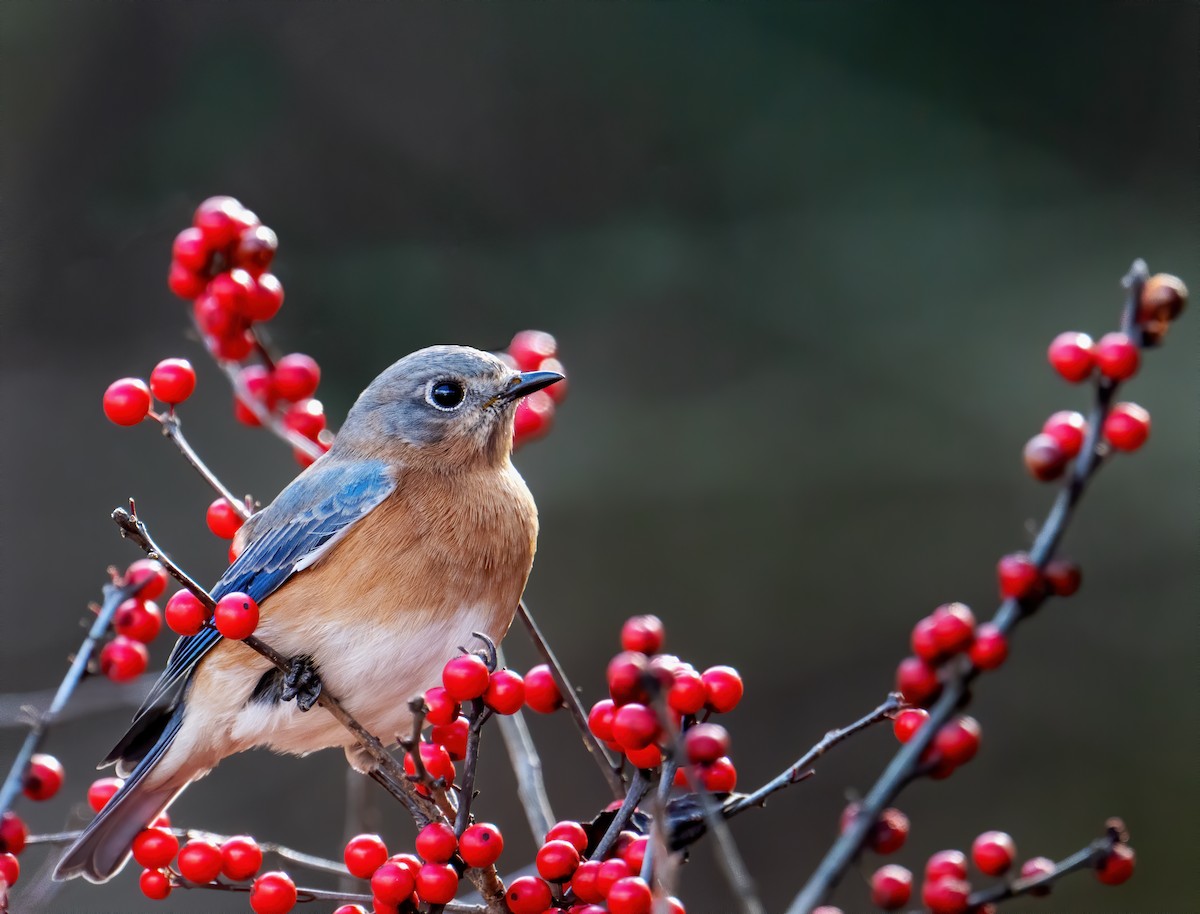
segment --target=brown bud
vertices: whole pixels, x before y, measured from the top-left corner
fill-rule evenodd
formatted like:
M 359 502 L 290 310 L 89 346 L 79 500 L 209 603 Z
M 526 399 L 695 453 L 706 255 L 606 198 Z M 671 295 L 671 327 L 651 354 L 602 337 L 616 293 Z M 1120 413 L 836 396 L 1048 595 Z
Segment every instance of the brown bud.
M 1024 461 L 1029 472 L 1039 481 L 1051 481 L 1061 476 L 1068 462 L 1068 458 L 1058 440 L 1047 434 L 1041 433 L 1032 437 L 1024 447 Z
M 1156 321 L 1168 321 L 1176 319 L 1185 307 L 1187 299 L 1187 289 L 1182 280 L 1173 275 L 1160 273 L 1152 276 L 1145 282 L 1140 296 L 1137 319 L 1139 323 L 1148 323 Z

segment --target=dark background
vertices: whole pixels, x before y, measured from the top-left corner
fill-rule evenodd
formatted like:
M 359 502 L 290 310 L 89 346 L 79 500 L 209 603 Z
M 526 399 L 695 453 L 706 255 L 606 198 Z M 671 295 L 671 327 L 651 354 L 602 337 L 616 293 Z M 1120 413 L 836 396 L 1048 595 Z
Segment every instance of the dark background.
M 231 487 L 269 499 L 296 470 L 276 440 L 233 424 L 225 382 L 185 333 L 186 309 L 163 287 L 170 242 L 204 195 L 234 193 L 278 231 L 287 303 L 271 329 L 282 348 L 312 353 L 326 369 L 321 394 L 335 423 L 374 374 L 407 351 L 442 341 L 501 348 L 516 329 L 539 326 L 557 334 L 573 387 L 553 436 L 517 456 L 542 510 L 543 534 L 528 597 L 590 703 L 601 695 L 603 667 L 626 613 L 657 612 L 667 621 L 670 647 L 702 666 L 727 661 L 744 671 L 748 698 L 730 718 L 742 786 L 760 784 L 830 727 L 853 719 L 883 697 L 914 620 L 950 598 L 991 614 L 995 557 L 1025 544 L 1054 493 L 1024 475 L 1020 447 L 1053 409 L 1085 407 L 1089 394 L 1059 382 L 1044 361 L 1045 344 L 1061 329 L 1105 333 L 1117 320 L 1120 278 L 1135 255 L 1196 284 L 1196 4 L 458 4 L 454 5 L 8 2 L 1 7 L 4 231 L 0 692 L 44 690 L 56 684 L 108 565 L 138 557 L 116 534 L 107 513 L 131 494 L 173 553 L 204 581 L 218 576 L 225 551 L 202 524 L 210 494 L 150 427 L 119 431 L 99 411 L 104 385 L 174 354 L 195 359 L 202 382 L 183 414 L 194 440 Z M 1105 468 L 1064 545 L 1086 568 L 1083 591 L 1021 629 L 1006 670 L 979 683 L 974 708 L 986 734 L 980 757 L 945 783 L 917 783 L 901 797 L 914 831 L 896 860 L 918 870 L 927 854 L 994 827 L 1012 831 L 1023 856 L 1063 857 L 1099 834 L 1106 815 L 1126 817 L 1140 858 L 1136 878 L 1116 891 L 1076 875 L 1026 911 L 1194 910 L 1196 782 L 1196 315 L 1189 313 L 1127 391 L 1155 416 L 1148 447 Z M 229 760 L 171 810 L 176 822 L 339 855 L 344 760 L 332 751 L 299 761 L 257 753 Z M 833 836 L 846 791 L 866 789 L 895 746 L 882 727 L 829 756 L 816 777 L 733 826 L 771 910 L 782 911 Z M 18 806 L 37 832 L 75 821 L 91 767 L 123 729 L 128 709 L 60 727 L 48 744 L 68 764 L 68 789 L 46 807 Z M 104 888 L 77 882 L 14 911 L 248 911 L 244 897 L 178 891 L 164 904 L 140 897 L 133 867 Z M 559 815 L 589 816 L 605 794 L 562 716 L 534 721 Z M 515 863 L 531 849 L 494 734 L 478 813 L 505 825 Z M 693 914 L 733 909 L 705 848 L 687 869 L 683 893 Z M 412 841 L 405 815 L 378 795 L 384 831 L 398 846 Z M 45 849 L 29 850 L 20 889 L 39 891 Z M 852 873 L 839 898 L 849 912 L 866 907 L 860 877 Z M 506 642 L 518 668 L 535 662 L 523 635 Z M 0 759 L 12 756 L 20 733 L 0 732 Z

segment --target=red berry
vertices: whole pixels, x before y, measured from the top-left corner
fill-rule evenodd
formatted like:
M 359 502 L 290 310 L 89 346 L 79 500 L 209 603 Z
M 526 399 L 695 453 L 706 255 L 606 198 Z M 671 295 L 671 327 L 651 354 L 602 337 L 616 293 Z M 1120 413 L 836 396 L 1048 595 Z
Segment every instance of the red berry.
M 538 713 L 547 714 L 552 713 L 563 706 L 563 698 L 550 667 L 544 663 L 530 669 L 524 677 L 525 701 L 529 708 Z
M 139 598 L 146 600 L 155 600 L 164 593 L 168 580 L 166 568 L 159 561 L 152 559 L 141 559 L 130 564 L 124 573 L 123 582 L 126 586 L 137 587 L 136 594 Z
M 123 779 L 115 777 L 104 777 L 96 780 L 90 785 L 87 794 L 87 800 L 93 811 L 98 813 L 123 785 Z
M 973 717 L 963 715 L 943 726 L 934 737 L 933 748 L 946 762 L 955 767 L 961 766 L 972 759 L 978 751 L 981 739 L 981 727 Z
M 693 764 L 710 764 L 728 753 L 730 746 L 730 737 L 728 731 L 722 726 L 711 723 L 700 723 L 688 729 L 684 737 L 685 748 L 689 762 Z
M 643 678 L 648 672 L 648 663 L 646 657 L 639 652 L 624 651 L 614 656 L 607 666 L 607 680 L 611 697 L 617 706 L 633 702 L 641 702 L 647 699 Z
M 959 850 L 944 850 L 935 853 L 928 859 L 925 870 L 925 881 L 936 881 L 943 878 L 965 879 L 967 874 L 967 856 Z
M 649 835 L 640 835 L 632 840 L 620 855 L 629 867 L 632 873 L 640 873 L 643 866 L 647 849 L 649 845 Z
M 284 414 L 283 422 L 286 427 L 308 439 L 315 441 L 326 426 L 326 419 L 322 402 L 312 398 L 306 398 L 292 404 Z
M 316 391 L 320 380 L 320 369 L 316 360 L 306 354 L 294 353 L 282 357 L 276 363 L 272 376 L 273 390 L 278 397 L 289 402 L 293 402 L 312 397 Z
M 253 335 L 244 329 L 239 329 L 227 335 L 206 337 L 205 343 L 215 358 L 220 361 L 239 362 L 246 358 L 254 348 L 255 343 Z
M 297 899 L 297 893 L 295 883 L 285 872 L 273 871 L 259 876 L 253 883 L 250 894 L 250 905 L 255 914 L 285 914 L 295 906 Z
M 563 882 L 569 879 L 580 863 L 580 853 L 573 844 L 565 840 L 549 840 L 537 852 L 535 861 L 538 873 L 546 880 L 556 882 Z
M 1093 365 L 1093 341 L 1087 334 L 1076 332 L 1064 332 L 1056 337 L 1049 346 L 1048 357 L 1051 364 L 1062 377 L 1071 382 L 1076 383 L 1085 379 L 1090 375 Z
M 428 904 L 446 904 L 453 900 L 457 892 L 459 879 L 458 874 L 451 865 L 440 863 L 427 863 L 419 869 L 416 879 L 416 890 L 419 897 Z
M 127 682 L 137 678 L 146 670 L 149 660 L 148 650 L 142 643 L 123 636 L 117 636 L 102 648 L 99 658 L 100 671 L 114 682 Z
M 424 694 L 424 699 L 427 707 L 426 720 L 430 723 L 436 725 L 443 725 L 452 723 L 460 714 L 461 705 L 450 696 L 443 687 L 434 687 L 427 690 Z
M 483 697 L 486 704 L 500 715 L 511 715 L 520 710 L 525 701 L 525 686 L 523 678 L 513 671 L 505 669 L 490 675 L 488 687 Z
M 613 742 L 612 724 L 615 713 L 615 705 L 611 699 L 604 699 L 596 703 L 589 713 L 588 720 L 589 728 L 594 735 L 603 742 Z
M 514 414 L 514 448 L 542 436 L 548 432 L 553 422 L 556 404 L 546 391 L 542 390 L 526 396 L 519 401 Z
M 903 812 L 895 808 L 887 808 L 881 813 L 879 818 L 868 833 L 867 844 L 876 853 L 883 855 L 894 853 L 902 847 L 906 841 L 910 828 L 909 819 Z
M 681 715 L 695 715 L 704 707 L 707 700 L 707 692 L 700 674 L 691 666 L 681 666 L 675 670 L 672 683 L 667 691 L 667 702 L 671 709 Z
M 265 271 L 270 265 L 277 250 L 278 244 L 276 233 L 267 226 L 255 225 L 242 230 L 232 253 L 232 263 L 256 276 Z
M 893 731 L 895 736 L 900 743 L 907 743 L 929 717 L 928 711 L 920 708 L 909 708 L 898 712 L 893 721 Z
M 5 852 L 0 854 L 0 883 L 11 887 L 16 884 L 20 873 L 20 866 L 18 858 L 13 854 Z
M 146 828 L 136 835 L 132 844 L 132 855 L 137 863 L 148 870 L 157 870 L 170 865 L 179 849 L 178 839 L 167 830 L 158 828 Z
M 935 618 L 931 615 L 921 618 L 914 626 L 910 638 L 910 644 L 914 653 L 922 659 L 931 662 L 935 662 L 941 657 L 943 652 L 935 636 Z
M 223 861 L 220 847 L 211 841 L 200 839 L 189 840 L 179 851 L 177 865 L 180 872 L 189 881 L 203 884 L 213 881 L 220 873 Z
M 901 661 L 897 668 L 896 679 L 896 689 L 902 693 L 905 700 L 914 704 L 922 704 L 936 695 L 940 688 L 936 670 L 923 660 L 917 657 L 908 657 Z
M 596 888 L 606 898 L 613 885 L 619 880 L 632 875 L 626 862 L 618 857 L 603 862 L 596 876 Z
M 387 848 L 380 836 L 373 834 L 361 834 L 351 839 L 346 845 L 344 851 L 344 861 L 351 874 L 360 879 L 370 879 L 375 872 L 388 858 Z
M 204 292 L 208 283 L 208 278 L 205 273 L 192 270 L 178 262 L 172 261 L 168 272 L 167 283 L 169 290 L 177 296 L 186 300 L 193 300 Z
M 661 764 L 663 756 L 659 747 L 652 743 L 640 749 L 621 749 L 632 766 L 640 770 L 647 770 L 656 768 Z
M 923 886 L 922 900 L 932 914 L 962 914 L 967 911 L 970 886 L 965 880 L 945 877 L 934 881 L 926 881 Z
M 938 606 L 932 615 L 933 623 L 933 636 L 940 650 L 945 653 L 955 653 L 966 648 L 971 642 L 975 627 L 975 618 L 969 608 L 964 604 L 956 602 Z
M 913 877 L 911 871 L 899 865 L 889 864 L 878 869 L 871 877 L 871 891 L 873 904 L 885 910 L 896 910 L 907 905 L 911 896 Z
M 718 713 L 726 713 L 734 709 L 741 699 L 744 689 L 743 682 L 737 670 L 728 666 L 714 666 L 703 672 L 702 678 L 706 691 L 706 704 Z
M 65 777 L 65 771 L 60 761 L 52 755 L 39 753 L 32 756 L 23 781 L 23 793 L 30 799 L 36 801 L 45 801 L 56 795 L 61 788 Z
M 648 655 L 657 653 L 661 650 L 665 636 L 665 629 L 661 620 L 657 616 L 651 615 L 632 616 L 624 623 L 621 634 L 621 643 L 624 650 L 631 651 L 637 651 Z
M 202 232 L 194 227 L 189 227 L 180 232 L 174 240 L 172 248 L 172 258 L 174 262 L 191 271 L 199 273 L 206 269 L 211 252 Z
M 156 604 L 152 601 L 139 599 L 135 597 L 125 601 L 119 606 L 113 618 L 113 627 L 118 634 L 147 644 L 153 641 L 161 629 L 162 617 Z
M 103 409 L 106 416 L 111 422 L 121 426 L 134 426 L 147 417 L 151 404 L 150 390 L 145 381 L 137 378 L 122 378 L 109 385 L 103 397 Z
M 1045 579 L 1051 593 L 1063 597 L 1071 596 L 1077 591 L 1081 583 L 1081 569 L 1076 563 L 1062 558 L 1050 561 L 1046 566 L 1043 573 Z
M 459 853 L 469 867 L 486 867 L 495 863 L 502 853 L 504 845 L 503 835 L 496 825 L 488 823 L 481 823 L 468 826 L 459 840 Z
M 979 835 L 972 844 L 972 857 L 978 869 L 987 875 L 998 876 L 1007 871 L 1012 865 L 1016 856 L 1016 846 L 1011 836 L 1002 831 L 989 831 Z
M 443 746 L 452 760 L 460 760 L 465 758 L 465 754 L 469 728 L 469 723 L 466 718 L 460 716 L 449 724 L 434 726 L 431 731 L 431 739 L 433 743 Z
M 244 388 L 247 397 L 253 400 L 255 405 L 267 412 L 274 411 L 276 400 L 270 373 L 263 365 L 250 365 L 240 370 L 238 377 L 239 386 Z M 235 417 L 240 423 L 252 427 L 257 427 L 262 424 L 248 402 L 241 396 L 235 395 L 234 409 Z
M 1020 872 L 1020 879 L 1027 879 L 1054 873 L 1056 868 L 1053 861 L 1043 856 L 1028 859 L 1023 863 Z M 1050 893 L 1050 884 L 1032 889 L 1027 893 L 1033 896 L 1044 896 Z
M 248 295 L 241 302 L 240 313 L 251 321 L 261 322 L 270 320 L 278 313 L 284 300 L 284 292 L 281 282 L 274 274 L 264 272 L 251 280 L 252 285 Z
M 1033 595 L 1041 583 L 1041 574 L 1036 565 L 1027 553 L 1019 552 L 1006 555 L 999 560 L 997 567 L 1000 595 L 1005 598 L 1024 599 Z
M 507 350 L 520 371 L 529 371 L 538 370 L 544 361 L 557 355 L 557 345 L 553 336 L 546 332 L 534 330 L 527 330 L 516 333 Z
M 1103 433 L 1106 440 L 1117 450 L 1130 452 L 1139 449 L 1147 440 L 1150 430 L 1150 415 L 1145 409 L 1134 403 L 1123 402 L 1115 405 L 1104 420 Z
M 169 358 L 159 362 L 151 373 L 149 387 L 154 397 L 165 403 L 176 405 L 187 400 L 195 389 L 196 381 L 195 371 L 188 359 L 178 358 Z
M 546 882 L 534 876 L 523 876 L 512 881 L 508 887 L 505 897 L 510 911 L 514 914 L 540 914 L 551 906 L 552 894 Z
M 564 378 L 544 390 L 556 404 L 562 403 L 567 398 L 569 384 L 564 366 L 556 357 L 543 360 L 536 369 L 542 371 L 552 371 L 561 374 Z
M 243 332 L 246 328 L 245 321 L 235 312 L 224 305 L 214 296 L 206 292 L 195 300 L 193 307 L 193 316 L 196 323 L 205 334 L 215 337 L 224 337 Z
M 145 896 L 154 900 L 162 900 L 168 897 L 172 888 L 169 877 L 164 873 L 156 869 L 146 869 L 139 878 L 139 888 Z
M 654 742 L 660 731 L 660 727 L 657 716 L 652 709 L 637 703 L 630 703 L 619 708 L 615 713 L 612 726 L 613 739 L 626 750 L 641 750 Z
M 207 610 L 197 597 L 188 590 L 180 590 L 168 600 L 164 610 L 164 615 L 167 625 L 178 634 L 187 636 L 197 634 L 201 629 L 207 619 Z
M 1066 469 L 1069 457 L 1057 438 L 1045 433 L 1040 433 L 1029 439 L 1024 447 L 1023 457 L 1026 468 L 1035 479 L 1045 482 L 1052 481 L 1060 477 Z
M 557 822 L 545 835 L 545 842 L 560 840 L 568 842 L 581 854 L 585 852 L 589 842 L 587 833 L 579 822 L 568 820 Z
M 700 767 L 701 779 L 706 790 L 713 793 L 731 793 L 736 785 L 737 777 L 736 769 L 729 757 L 721 757 L 711 763 Z
M 206 522 L 211 532 L 220 538 L 231 540 L 244 522 L 241 516 L 223 496 L 212 502 L 206 512 Z
M 1127 334 L 1119 332 L 1105 334 L 1095 345 L 1093 355 L 1097 366 L 1105 377 L 1114 380 L 1124 380 L 1134 376 L 1139 366 L 1140 356 L 1138 347 Z
M 574 873 L 571 883 L 572 890 L 579 899 L 586 903 L 604 902 L 605 895 L 600 889 L 598 885 L 599 872 L 602 865 L 601 861 L 589 860 L 581 863 Z
M 1124 844 L 1116 844 L 1096 872 L 1096 876 L 1101 883 L 1108 885 L 1120 885 L 1129 879 L 1133 874 L 1136 862 L 1136 856 L 1133 848 Z
M 28 835 L 27 827 L 21 818 L 11 811 L 7 811 L 0 818 L 0 853 L 11 853 L 18 856 L 24 848 Z
M 458 701 L 468 701 L 482 696 L 487 690 L 490 678 L 487 666 L 479 656 L 471 654 L 454 657 L 445 664 L 442 673 L 443 686 L 450 697 Z
M 243 881 L 252 878 L 261 868 L 263 861 L 263 852 L 252 836 L 235 836 L 227 839 L 221 844 L 221 873 L 227 878 L 233 881 Z
M 214 625 L 223 636 L 232 640 L 241 640 L 250 636 L 257 627 L 260 615 L 258 605 L 255 600 L 246 593 L 236 591 L 225 595 L 217 601 L 213 615 Z
M 361 906 L 354 904 L 348 904 L 337 907 L 332 914 L 368 914 L 368 912 Z
M 1084 442 L 1087 431 L 1087 423 L 1082 414 L 1076 411 L 1068 411 L 1064 410 L 1052 414 L 1043 425 L 1042 432 L 1056 440 L 1064 454 L 1069 458 L 1075 457 L 1080 451 Z
M 1006 660 L 1008 653 L 1008 644 L 1006 636 L 993 623 L 984 623 L 977 629 L 975 638 L 968 652 L 969 659 L 978 668 L 984 670 L 990 670 L 998 668 Z
M 207 294 L 213 297 L 226 312 L 245 316 L 248 302 L 255 293 L 255 279 L 244 269 L 237 268 L 216 275 L 207 286 Z
M 416 849 L 419 856 L 425 861 L 431 863 L 444 863 L 450 860 L 456 852 L 458 843 L 454 830 L 450 825 L 439 822 L 434 822 L 424 827 L 419 833 L 416 840 Z
M 1174 320 L 1180 314 L 1187 302 L 1188 291 L 1184 283 L 1178 277 L 1168 274 L 1155 274 L 1147 279 L 1141 291 L 1137 318 L 1140 323 Z
M 253 219 L 240 202 L 229 196 L 220 195 L 208 198 L 202 202 L 196 210 L 193 217 L 193 225 L 200 230 L 209 246 L 215 249 L 223 248 L 232 243 Z
M 607 895 L 607 905 L 611 914 L 650 914 L 652 903 L 652 893 L 647 883 L 638 876 L 630 876 L 619 880 L 612 886 Z
M 419 748 L 421 759 L 430 777 L 435 780 L 444 779 L 447 785 L 454 783 L 455 771 L 450 755 L 445 746 L 437 743 L 421 742 Z M 416 773 L 416 769 L 410 754 L 405 754 L 404 764 L 405 772 L 411 775 Z M 418 785 L 417 790 L 427 796 L 428 791 L 423 785 Z
M 398 905 L 406 901 L 416 888 L 416 874 L 407 866 L 395 861 L 389 860 L 379 866 L 370 877 L 371 887 L 373 895 L 388 904 Z

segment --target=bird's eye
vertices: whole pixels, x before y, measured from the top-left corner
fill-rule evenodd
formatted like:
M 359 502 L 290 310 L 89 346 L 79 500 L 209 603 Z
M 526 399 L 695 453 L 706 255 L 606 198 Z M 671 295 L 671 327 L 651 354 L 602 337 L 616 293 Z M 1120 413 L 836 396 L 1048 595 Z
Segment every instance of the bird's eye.
M 438 409 L 447 410 L 452 410 L 458 407 L 463 401 L 465 393 L 463 386 L 458 380 L 442 380 L 436 382 L 431 386 L 427 395 L 427 400 Z

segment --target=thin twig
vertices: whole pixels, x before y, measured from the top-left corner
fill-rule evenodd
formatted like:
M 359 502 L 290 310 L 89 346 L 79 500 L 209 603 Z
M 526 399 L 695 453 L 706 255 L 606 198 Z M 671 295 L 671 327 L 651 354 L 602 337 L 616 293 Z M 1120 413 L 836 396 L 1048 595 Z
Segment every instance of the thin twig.
M 237 399 L 257 420 L 275 436 L 294 449 L 313 459 L 320 457 L 324 452 L 317 444 L 304 436 L 288 428 L 276 414 L 255 397 L 241 380 L 237 363 L 218 361 L 234 390 Z
M 186 460 L 215 492 L 225 500 L 244 522 L 252 515 L 244 500 L 236 497 L 207 466 L 192 447 L 182 432 L 180 418 L 172 411 L 164 415 L 152 414 L 161 424 L 163 436 L 172 442 Z
M 939 731 L 968 700 L 968 686 L 980 672 L 962 655 L 947 664 L 942 694 L 930 709 L 929 718 L 899 750 L 859 806 L 861 810 L 832 846 L 788 909 L 786 914 L 808 914 L 827 898 L 861 850 L 880 814 L 919 771 L 921 757 Z M 1100 433 L 1118 384 L 1105 378 L 1097 384 L 1095 402 L 1089 417 L 1087 436 L 1066 483 L 1062 487 L 1030 549 L 1029 557 L 1040 570 L 1053 556 L 1085 488 L 1103 462 L 1108 449 L 1100 443 Z M 991 621 L 1006 636 L 1047 598 L 1045 593 L 1021 601 L 1014 598 L 1004 600 Z M 1146 264 L 1138 259 L 1124 280 L 1127 293 L 1120 326 L 1130 328 L 1147 272 Z
M 106 636 L 119 606 L 146 585 L 144 580 L 141 584 L 124 584 L 110 583 L 103 586 L 104 602 L 75 655 L 48 709 L 42 714 L 35 717 L 30 731 L 17 754 L 0 790 L 0 815 L 7 812 L 23 788 L 27 768 L 32 757 L 40 747 L 46 734 L 70 699 L 75 689 L 87 674 L 89 664 L 98 642 Z
M 642 799 L 648 794 L 654 783 L 643 771 L 637 770 L 622 804 L 606 832 L 589 858 L 593 860 L 602 860 L 615 841 Z
M 479 744 L 483 725 L 491 715 L 491 709 L 487 707 L 482 698 L 475 698 L 472 703 L 461 785 L 461 796 L 454 825 L 456 837 L 460 838 L 471 821 L 470 812 L 474 797 L 474 785 L 479 756 Z
M 128 683 L 115 683 L 104 677 L 86 677 L 79 683 L 69 703 L 56 714 L 55 723 L 60 724 L 76 719 L 106 712 L 137 707 L 141 705 L 156 679 L 156 674 L 147 673 Z M 57 688 L 18 693 L 7 693 L 0 695 L 0 728 L 28 727 L 38 714 L 38 708 L 48 708 L 57 692 Z
M 579 731 L 586 748 L 596 762 L 609 785 L 615 798 L 620 799 L 626 796 L 626 787 L 619 765 L 591 732 L 587 720 L 587 714 L 565 672 L 529 610 L 525 601 L 521 600 L 518 606 L 518 614 L 529 633 L 536 648 L 548 665 L 562 695 L 567 708 Z
M 1055 864 L 1052 870 L 1029 877 L 1023 877 L 1000 883 L 972 893 L 968 899 L 968 910 L 973 911 L 986 904 L 998 902 L 1028 894 L 1041 887 L 1050 885 L 1072 872 L 1085 868 L 1096 868 L 1111 854 L 1116 844 L 1120 843 L 1111 828 L 1106 835 L 1095 840 L 1089 845 Z

